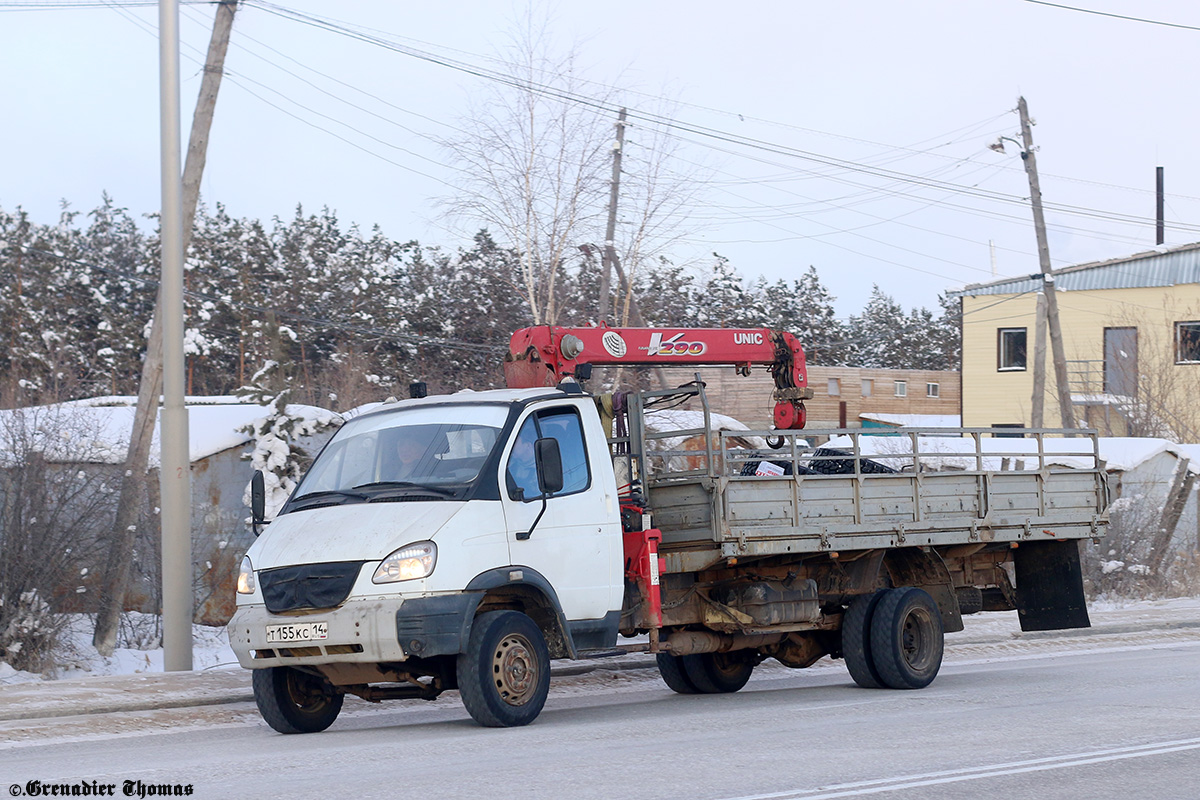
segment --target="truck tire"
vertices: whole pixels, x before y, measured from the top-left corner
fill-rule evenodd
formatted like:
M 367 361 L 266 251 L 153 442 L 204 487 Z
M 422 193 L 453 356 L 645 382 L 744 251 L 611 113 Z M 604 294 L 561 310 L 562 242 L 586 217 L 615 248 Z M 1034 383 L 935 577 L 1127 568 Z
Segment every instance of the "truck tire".
M 961 615 L 968 615 L 978 613 L 982 611 L 984 607 L 983 591 L 980 588 L 972 586 L 966 586 L 962 587 L 957 587 L 955 591 Z
M 462 702 L 473 719 L 484 727 L 512 727 L 530 724 L 540 713 L 548 696 L 550 677 L 550 660 L 543 633 L 529 617 L 517 611 L 494 611 L 480 614 L 474 619 L 466 651 L 458 656 L 456 674 Z
M 699 691 L 687 676 L 682 663 L 682 658 L 665 653 L 657 653 L 656 658 L 658 669 L 663 680 L 670 689 L 677 693 L 684 694 L 695 694 Z
M 842 653 L 852 679 L 862 688 L 883 688 L 884 684 L 873 661 L 871 628 L 872 620 L 879 602 L 887 590 L 880 590 L 872 594 L 860 596 L 851 603 L 843 618 L 841 635 Z
M 732 653 L 703 653 L 681 657 L 684 674 L 701 693 L 730 693 L 738 691 L 748 682 L 754 667 L 754 662 L 742 651 Z
M 887 591 L 879 601 L 871 623 L 871 657 L 879 676 L 888 687 L 896 689 L 919 689 L 929 685 L 939 672 L 944 650 L 944 639 L 942 621 L 937 605 L 929 594 L 918 588 L 908 587 Z
M 263 718 L 274 731 L 286 734 L 319 732 L 329 727 L 338 716 L 343 705 L 344 695 L 338 692 L 325 679 L 288 667 L 273 667 L 252 670 L 252 684 L 255 701 Z

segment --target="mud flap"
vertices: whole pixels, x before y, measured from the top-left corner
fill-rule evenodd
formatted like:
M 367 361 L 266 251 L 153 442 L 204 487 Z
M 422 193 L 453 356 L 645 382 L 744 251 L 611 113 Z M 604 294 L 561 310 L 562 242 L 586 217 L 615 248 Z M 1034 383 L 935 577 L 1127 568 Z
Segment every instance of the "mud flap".
M 1040 631 L 1091 627 L 1084 596 L 1078 540 L 1067 541 L 1023 542 L 1013 553 L 1016 578 L 1016 604 L 1022 631 Z
M 925 551 L 915 547 L 888 550 L 884 562 L 894 587 L 915 587 L 923 589 L 933 598 L 938 607 L 942 620 L 943 632 L 950 633 L 962 631 L 964 626 L 951 575 L 942 558 L 934 550 Z

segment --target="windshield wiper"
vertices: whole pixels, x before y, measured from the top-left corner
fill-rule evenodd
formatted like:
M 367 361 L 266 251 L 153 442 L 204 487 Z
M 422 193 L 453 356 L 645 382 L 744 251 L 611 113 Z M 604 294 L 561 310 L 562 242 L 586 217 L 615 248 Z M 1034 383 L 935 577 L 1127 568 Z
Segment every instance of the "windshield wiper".
M 355 486 L 354 490 L 373 489 L 415 489 L 447 497 L 457 497 L 456 491 L 409 481 L 378 481 Z M 386 495 L 371 496 L 371 501 L 386 499 Z
M 325 490 L 307 493 L 292 500 L 291 505 L 294 509 L 296 505 L 312 503 L 337 504 L 346 500 L 367 500 L 367 495 L 358 492 L 342 490 Z

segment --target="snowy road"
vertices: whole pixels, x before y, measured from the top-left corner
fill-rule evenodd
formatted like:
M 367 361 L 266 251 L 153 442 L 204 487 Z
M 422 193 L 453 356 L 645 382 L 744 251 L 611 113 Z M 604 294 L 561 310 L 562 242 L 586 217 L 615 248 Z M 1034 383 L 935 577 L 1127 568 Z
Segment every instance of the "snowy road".
M 125 779 L 151 784 L 193 784 L 195 798 L 253 796 L 398 798 L 477 797 L 496 798 L 632 797 L 770 800 L 876 796 L 900 800 L 994 796 L 1009 798 L 1121 798 L 1200 798 L 1200 628 L 1099 636 L 974 642 L 967 636 L 951 646 L 943 672 L 930 688 L 915 693 L 856 689 L 839 662 L 800 672 L 763 664 L 745 690 L 728 696 L 676 696 L 646 670 L 604 671 L 556 680 L 547 709 L 533 726 L 518 730 L 485 730 L 472 724 L 452 693 L 434 703 L 413 702 L 372 707 L 349 701 L 341 719 L 324 734 L 284 737 L 269 731 L 248 703 L 30 722 L 21 736 L 15 728 L 0 746 L 0 780 L 7 784 L 92 782 L 115 784 L 118 797 Z

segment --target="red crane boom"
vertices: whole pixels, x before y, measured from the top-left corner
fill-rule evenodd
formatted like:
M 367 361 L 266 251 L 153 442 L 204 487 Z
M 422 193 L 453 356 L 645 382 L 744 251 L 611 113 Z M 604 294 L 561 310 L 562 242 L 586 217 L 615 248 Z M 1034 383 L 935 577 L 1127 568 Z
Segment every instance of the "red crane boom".
M 511 388 L 527 388 L 556 385 L 563 377 L 576 375 L 581 364 L 639 366 L 702 365 L 734 365 L 741 374 L 748 375 L 751 365 L 766 365 L 774 378 L 774 422 L 777 429 L 796 429 L 804 427 L 806 416 L 802 400 L 813 396 L 807 385 L 805 355 L 799 342 L 791 333 L 765 328 L 735 329 L 672 328 L 611 328 L 603 324 L 593 327 L 537 326 L 516 331 L 511 338 L 510 351 L 505 360 L 506 383 Z

